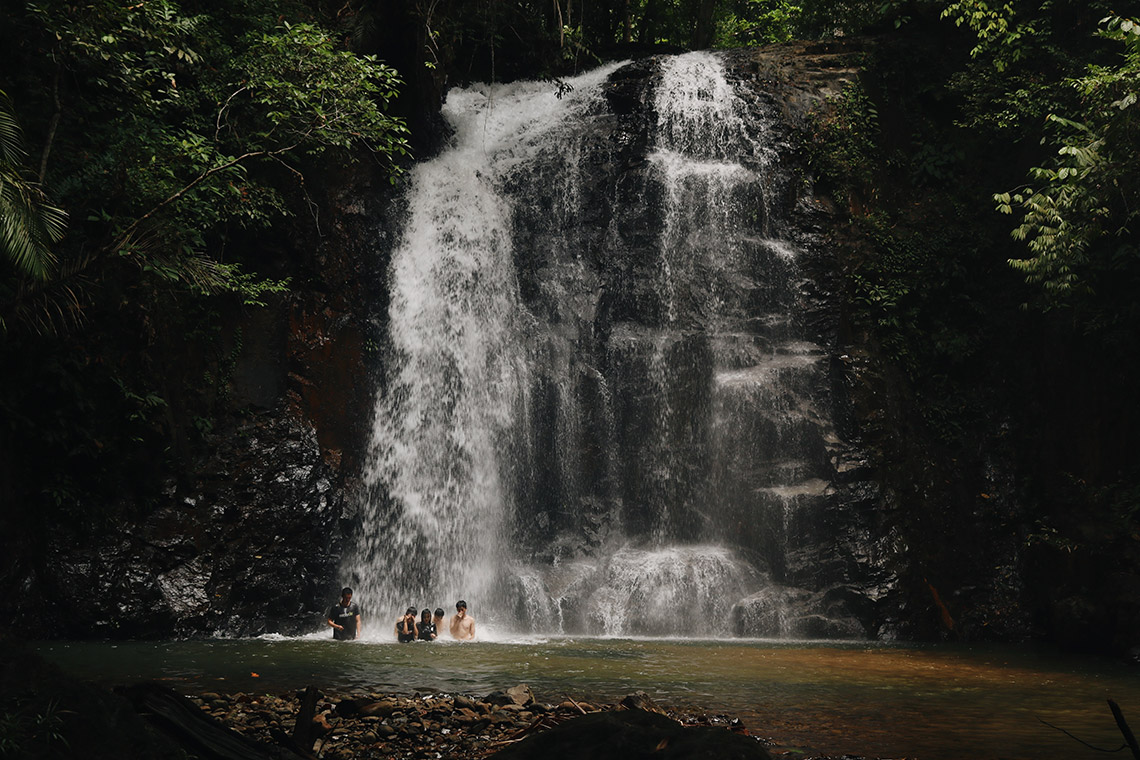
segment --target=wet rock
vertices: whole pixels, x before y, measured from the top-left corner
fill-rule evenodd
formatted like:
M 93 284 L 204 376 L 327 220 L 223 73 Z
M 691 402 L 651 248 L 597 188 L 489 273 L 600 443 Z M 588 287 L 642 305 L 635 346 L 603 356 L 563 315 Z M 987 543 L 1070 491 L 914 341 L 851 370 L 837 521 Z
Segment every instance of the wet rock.
M 533 693 L 527 685 L 523 684 L 508 689 L 506 693 L 508 697 L 512 700 L 514 704 L 521 706 L 526 706 L 531 704 L 535 701 Z
M 738 636 L 844 639 L 866 639 L 866 631 L 862 622 L 850 612 L 842 598 L 835 594 L 815 592 L 800 588 L 772 585 L 753 594 L 739 602 L 733 609 L 734 630 Z
M 388 717 L 394 713 L 398 708 L 398 704 L 391 700 L 378 700 L 361 706 L 360 711 L 363 715 L 370 716 Z
M 40 583 L 52 588 L 50 605 L 35 604 L 37 619 L 49 621 L 43 628 L 62 635 L 145 638 L 224 632 L 234 635 L 254 635 L 269 632 L 294 634 L 311 631 L 336 593 L 333 588 L 342 536 L 338 521 L 343 512 L 344 494 L 328 488 L 337 475 L 324 461 L 315 428 L 286 410 L 243 420 L 231 438 L 219 436 L 211 459 L 201 464 L 200 483 L 172 486 L 143 521 L 115 523 L 106 533 L 78 537 L 63 529 L 54 532 L 44 547 L 44 573 L 25 589 L 32 594 Z M 16 604 L 15 620 L 22 614 Z
M 753 760 L 770 760 L 770 756 L 757 741 L 723 729 L 713 728 L 686 728 L 681 723 L 656 713 L 633 709 L 624 711 L 596 713 L 570 720 L 542 733 L 533 735 L 493 756 L 498 760 L 611 760 L 656 760 L 702 758 Z
M 319 713 L 313 717 L 312 722 L 311 735 L 315 738 L 319 738 L 326 735 L 334 729 L 329 722 L 327 713 Z
M 664 711 L 660 709 L 654 701 L 643 691 L 638 691 L 623 698 L 619 703 L 624 707 L 628 709 L 640 709 L 649 712 L 664 714 Z

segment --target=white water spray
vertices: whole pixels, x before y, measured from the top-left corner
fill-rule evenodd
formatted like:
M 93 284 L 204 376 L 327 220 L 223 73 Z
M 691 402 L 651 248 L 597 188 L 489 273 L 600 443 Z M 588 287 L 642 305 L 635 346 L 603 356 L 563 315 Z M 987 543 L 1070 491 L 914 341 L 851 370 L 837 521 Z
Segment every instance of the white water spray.
M 787 605 L 812 595 L 784 593 L 770 581 L 782 542 L 827 493 L 819 440 L 829 423 L 815 409 L 809 388 L 820 385 L 821 350 L 803 338 L 794 317 L 796 249 L 774 231 L 775 157 L 766 116 L 738 98 L 717 55 L 693 53 L 663 60 L 654 99 L 630 107 L 644 107 L 647 144 L 635 160 L 611 146 L 632 140 L 603 102 L 615 64 L 569 81 L 573 91 L 561 98 L 549 82 L 471 88 L 450 93 L 443 113 L 455 132 L 450 148 L 413 171 L 403 235 L 392 257 L 385 374 L 376 408 L 360 543 L 347 565 L 360 599 L 380 618 L 379 633 L 408 605 L 448 608 L 465 597 L 478 619 L 515 632 L 708 636 L 729 631 L 735 605 L 742 632 L 796 633 Z M 599 198 L 599 175 L 613 194 Z
M 450 607 L 457 598 L 485 599 L 503 571 L 505 520 L 513 506 L 512 468 L 518 443 L 523 438 L 530 383 L 526 339 L 531 319 L 520 302 L 512 254 L 510 204 L 497 184 L 532 159 L 574 111 L 588 108 L 612 66 L 571 81 L 575 90 L 561 99 L 549 82 L 453 90 L 443 111 L 455 133 L 450 149 L 413 170 L 408 201 L 409 212 L 400 246 L 393 255 L 389 279 L 391 294 L 386 373 L 372 426 L 371 464 L 364 473 L 371 502 L 365 505 L 360 542 L 348 569 L 359 589 L 357 596 L 383 617 L 393 617 L 408 604 Z

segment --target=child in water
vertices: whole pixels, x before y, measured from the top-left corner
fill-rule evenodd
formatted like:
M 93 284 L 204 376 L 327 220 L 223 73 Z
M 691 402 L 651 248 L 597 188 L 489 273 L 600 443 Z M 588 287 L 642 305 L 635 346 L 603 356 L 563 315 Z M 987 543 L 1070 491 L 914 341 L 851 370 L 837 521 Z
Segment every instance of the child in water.
M 432 621 L 432 614 L 430 609 L 426 608 L 422 610 L 421 617 L 418 627 L 418 639 L 422 641 L 432 641 L 436 639 L 437 635 L 437 631 L 435 626 Z
M 399 642 L 404 643 L 410 642 L 416 640 L 418 633 L 418 628 L 416 624 L 416 609 L 410 606 L 406 611 L 403 617 L 398 620 L 395 627 L 395 631 Z

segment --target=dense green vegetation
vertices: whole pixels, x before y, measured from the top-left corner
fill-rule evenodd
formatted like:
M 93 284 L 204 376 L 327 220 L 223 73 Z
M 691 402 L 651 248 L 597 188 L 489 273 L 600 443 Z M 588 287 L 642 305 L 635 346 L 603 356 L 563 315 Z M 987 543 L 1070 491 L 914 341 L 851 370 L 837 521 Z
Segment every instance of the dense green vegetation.
M 883 460 L 897 465 L 897 487 L 926 508 L 911 530 L 950 531 L 949 553 L 969 522 L 946 505 L 964 503 L 1050 564 L 1062 555 L 1135 556 L 1140 472 L 1130 458 L 1139 422 L 1133 387 L 1140 366 L 1139 247 L 1140 180 L 1133 166 L 1140 147 L 1140 7 L 1103 0 L 447 0 L 295 0 L 270 7 L 249 0 L 40 1 L 9 3 L 0 14 L 6 45 L 0 52 L 0 459 L 0 502 L 20 505 L 35 527 L 48 528 L 61 516 L 95 520 L 115 503 L 143 509 L 167 479 L 184 476 L 209 435 L 236 413 L 227 389 L 243 339 L 237 316 L 320 283 L 313 248 L 326 209 L 312 188 L 360 159 L 383 181 L 395 176 L 411 145 L 431 150 L 437 101 L 446 85 L 466 80 L 561 76 L 607 58 L 690 47 L 759 45 L 793 39 L 866 38 L 863 79 L 815 119 L 804 142 L 820 190 L 843 206 L 843 270 L 851 343 L 872 346 L 897 409 L 867 428 L 915 420 L 903 436 L 879 429 Z M 996 604 L 978 622 L 1001 636 Z M 966 587 L 977 579 L 931 576 L 939 586 Z M 1018 486 L 1002 490 L 994 471 L 1016 475 Z M 1031 514 L 1007 506 L 1035 504 Z
M 809 143 L 812 160 L 825 187 L 850 210 L 846 267 L 852 323 L 888 362 L 875 367 L 890 400 L 886 417 L 873 416 L 867 429 L 908 507 L 902 529 L 912 537 L 928 536 L 920 584 L 972 591 L 955 602 L 969 635 L 1010 636 L 1029 620 L 1049 635 L 1085 646 L 1111 646 L 1112 631 L 1137 617 L 1137 598 L 1103 589 L 1103 579 L 1136 567 L 1138 526 L 1133 451 L 1137 419 L 1133 384 L 1140 366 L 1140 333 L 1132 294 L 1140 263 L 1135 255 L 1137 190 L 1129 156 L 1136 152 L 1137 28 L 1118 3 L 914 3 L 868 51 L 863 81 L 816 121 Z M 1074 614 L 1078 596 L 1090 605 Z
M 0 385 L 1 448 L 0 499 L 86 516 L 115 501 L 144 503 L 163 478 L 186 472 L 195 447 L 225 411 L 228 375 L 242 340 L 234 318 L 242 307 L 256 307 L 286 291 L 299 266 L 280 255 L 282 239 L 317 225 L 319 212 L 305 179 L 362 158 L 379 157 L 378 171 L 394 176 L 407 151 L 407 129 L 389 108 L 401 85 L 397 71 L 371 56 L 349 52 L 342 43 L 343 32 L 322 25 L 320 10 L 298 3 L 268 8 L 253 2 L 30 2 L 6 13 L 0 105 L 0 244 L 0 350 L 6 370 Z

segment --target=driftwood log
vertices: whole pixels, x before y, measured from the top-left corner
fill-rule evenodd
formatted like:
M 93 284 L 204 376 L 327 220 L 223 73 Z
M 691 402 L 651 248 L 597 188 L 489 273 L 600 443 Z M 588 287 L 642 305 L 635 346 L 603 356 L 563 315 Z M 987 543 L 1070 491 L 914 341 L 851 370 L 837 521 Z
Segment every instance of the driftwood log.
M 136 711 L 149 720 L 157 729 L 200 758 L 212 760 L 300 760 L 301 756 L 286 748 L 261 744 L 239 734 L 203 712 L 196 704 L 166 686 L 154 683 L 142 683 L 122 691 L 132 703 Z

